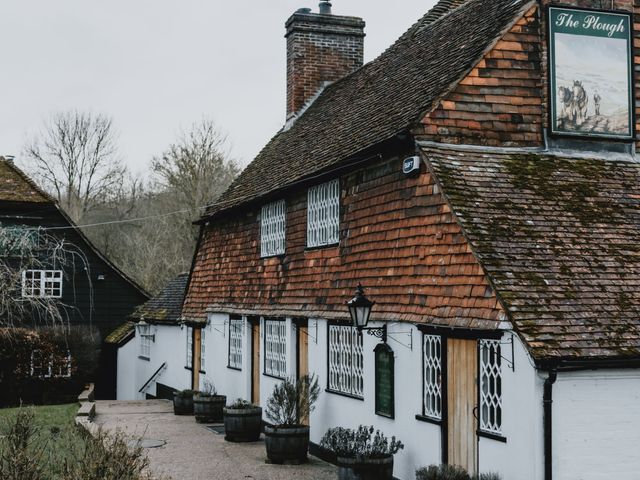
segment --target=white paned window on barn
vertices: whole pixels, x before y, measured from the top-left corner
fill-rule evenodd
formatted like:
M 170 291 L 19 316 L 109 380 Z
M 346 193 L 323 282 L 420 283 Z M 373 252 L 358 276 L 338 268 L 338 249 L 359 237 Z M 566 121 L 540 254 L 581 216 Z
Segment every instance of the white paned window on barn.
M 423 414 L 428 417 L 438 420 L 442 420 L 442 338 L 437 335 L 425 335 L 423 339 L 423 404 Z
M 287 345 L 286 336 L 286 322 L 282 320 L 265 320 L 265 349 L 264 370 L 265 374 L 280 378 L 285 378 L 287 374 L 286 349 Z
M 354 396 L 359 398 L 363 398 L 363 389 L 364 385 L 363 374 L 363 341 L 362 334 L 358 332 L 356 328 L 349 326 L 329 325 L 329 382 L 328 386 L 329 390 Z
M 479 377 L 480 400 L 480 430 L 489 433 L 498 435 L 502 435 L 502 380 L 501 357 L 501 349 L 499 340 L 481 340 L 479 345 L 480 351 Z
M 284 200 L 280 200 L 263 206 L 261 213 L 261 257 L 265 257 L 281 255 L 285 253 L 286 210 L 286 204 Z
M 242 343 L 244 320 L 239 318 L 231 318 L 229 325 L 229 341 L 228 364 L 229 368 L 240 370 L 242 369 L 242 357 L 243 341 Z
M 22 296 L 30 298 L 62 298 L 63 274 L 62 270 L 26 270 L 22 272 Z
M 326 183 L 312 187 L 308 190 L 307 221 L 307 247 L 317 247 L 339 243 L 340 188 L 339 180 L 337 179 Z
M 193 328 L 187 325 L 186 330 L 186 362 L 185 364 L 187 368 L 193 368 Z

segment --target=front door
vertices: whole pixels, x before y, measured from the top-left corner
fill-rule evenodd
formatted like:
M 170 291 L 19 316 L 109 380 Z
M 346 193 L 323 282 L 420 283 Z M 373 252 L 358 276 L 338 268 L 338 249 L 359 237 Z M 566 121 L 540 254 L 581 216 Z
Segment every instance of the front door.
M 260 405 L 260 325 L 259 321 L 254 321 L 251 325 L 252 352 L 251 363 L 251 402 L 255 405 Z
M 447 341 L 447 411 L 448 464 L 461 466 L 471 473 L 476 473 L 477 457 L 477 440 L 476 435 L 477 425 L 474 413 L 477 400 L 477 340 L 456 339 L 450 337 Z

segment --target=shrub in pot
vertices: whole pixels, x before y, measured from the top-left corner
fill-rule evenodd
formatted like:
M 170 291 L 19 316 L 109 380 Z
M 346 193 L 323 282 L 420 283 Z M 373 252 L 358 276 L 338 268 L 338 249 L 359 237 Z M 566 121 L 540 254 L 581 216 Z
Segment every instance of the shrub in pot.
M 471 475 L 463 468 L 455 465 L 433 465 L 416 470 L 416 480 L 501 480 L 501 475 L 494 473 L 486 473 Z
M 339 427 L 329 429 L 321 440 L 320 447 L 332 453 L 336 456 L 339 469 L 338 476 L 340 480 L 393 480 L 393 455 L 403 448 L 403 444 L 394 437 L 390 440 L 377 429 L 374 434 L 374 427 L 361 426 L 356 430 Z
M 218 395 L 215 386 L 208 381 L 205 381 L 203 390 L 196 392 L 193 398 L 194 414 L 198 423 L 222 423 L 223 419 L 223 409 L 226 404 L 226 396 Z
M 234 403 L 223 409 L 225 432 L 225 440 L 233 442 L 248 442 L 257 441 L 260 437 L 262 422 L 262 408 L 242 399 L 237 399 Z
M 174 391 L 173 403 L 175 415 L 193 415 L 194 411 L 194 407 L 193 398 L 195 392 L 192 390 L 186 389 L 188 390 Z
M 285 379 L 275 387 L 266 407 L 266 416 L 271 425 L 265 425 L 265 440 L 268 462 L 273 463 L 282 463 L 286 462 L 297 464 L 306 462 L 309 445 L 309 427 L 302 424 L 302 419 L 308 418 L 320 393 L 317 377 L 307 375 L 297 380 Z

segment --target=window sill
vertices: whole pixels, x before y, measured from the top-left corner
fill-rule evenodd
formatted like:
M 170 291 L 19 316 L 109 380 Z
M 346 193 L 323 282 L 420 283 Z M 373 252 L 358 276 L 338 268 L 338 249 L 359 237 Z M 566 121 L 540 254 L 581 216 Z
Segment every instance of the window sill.
M 147 357 L 142 355 L 138 355 L 138 359 L 145 360 L 143 361 L 148 361 L 148 362 L 150 361 L 150 357 Z
M 485 438 L 497 441 L 504 443 L 507 443 L 507 438 L 501 435 L 478 430 L 476 433 L 477 433 L 478 437 Z
M 435 425 L 442 426 L 442 420 L 439 420 L 434 418 L 419 414 L 417 414 L 416 416 L 415 414 L 415 419 L 422 422 L 430 423 Z
M 202 374 L 206 374 L 206 371 L 202 370 L 199 370 L 199 373 Z
M 238 371 L 242 371 L 242 368 L 234 367 L 228 365 L 227 368 L 231 370 Z
M 355 395 L 342 392 L 327 388 L 326 387 L 325 392 L 344 397 L 353 399 L 355 400 L 364 401 L 364 398 Z
M 341 242 L 338 242 L 329 244 L 324 245 L 314 246 L 313 247 L 305 246 L 304 252 L 311 252 L 323 249 L 339 247 L 340 243 Z
M 284 376 L 278 376 L 273 374 L 269 374 L 265 372 L 263 372 L 262 375 L 267 377 L 276 379 L 280 380 L 284 380 L 287 378 Z
M 193 371 L 193 368 L 188 366 L 185 366 L 184 369 L 191 371 Z
M 261 256 L 260 257 L 261 260 L 265 260 L 269 259 L 278 258 L 280 259 L 285 257 L 286 255 L 286 253 L 281 253 L 279 254 L 275 254 L 271 255 Z

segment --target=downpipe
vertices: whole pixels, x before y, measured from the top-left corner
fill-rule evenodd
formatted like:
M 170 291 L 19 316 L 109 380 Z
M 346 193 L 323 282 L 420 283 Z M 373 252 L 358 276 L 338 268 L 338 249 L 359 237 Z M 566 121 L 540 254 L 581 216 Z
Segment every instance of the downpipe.
M 552 452 L 552 414 L 553 392 L 553 385 L 557 379 L 557 369 L 550 369 L 548 377 L 544 380 L 543 403 L 543 418 L 544 440 L 544 480 L 552 480 L 553 473 L 552 470 L 553 463 Z

